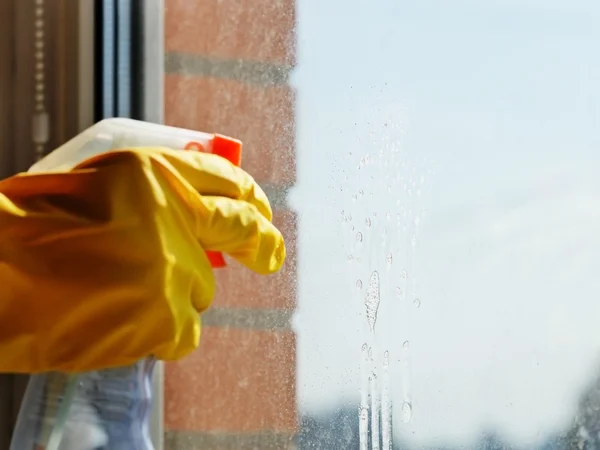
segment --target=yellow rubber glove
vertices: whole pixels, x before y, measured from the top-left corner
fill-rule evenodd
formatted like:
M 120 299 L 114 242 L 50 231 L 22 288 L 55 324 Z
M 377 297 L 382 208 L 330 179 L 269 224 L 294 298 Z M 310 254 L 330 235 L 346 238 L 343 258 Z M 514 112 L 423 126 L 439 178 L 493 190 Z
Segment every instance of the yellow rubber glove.
M 285 260 L 285 247 L 282 235 L 272 224 L 272 212 L 266 196 L 250 175 L 219 156 L 157 148 L 137 148 L 110 152 L 83 162 L 70 171 L 42 174 L 21 174 L 0 182 L 0 372 L 83 371 L 127 365 L 151 354 L 162 360 L 179 359 L 198 347 L 200 332 L 200 313 L 209 307 L 215 290 L 214 276 L 204 250 L 222 251 L 258 273 L 267 274 L 278 271 Z

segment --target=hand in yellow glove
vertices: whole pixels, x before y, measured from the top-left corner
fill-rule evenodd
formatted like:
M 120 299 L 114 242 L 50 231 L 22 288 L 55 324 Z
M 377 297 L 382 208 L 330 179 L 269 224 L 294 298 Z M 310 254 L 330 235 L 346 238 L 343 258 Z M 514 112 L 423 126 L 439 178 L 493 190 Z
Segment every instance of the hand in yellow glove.
M 208 308 L 215 290 L 215 281 L 205 250 L 225 252 L 257 273 L 266 274 L 279 270 L 285 260 L 285 246 L 281 233 L 271 224 L 272 212 L 265 194 L 247 173 L 216 155 L 156 148 L 137 148 L 110 152 L 85 161 L 68 172 L 18 175 L 0 182 L 0 372 L 79 371 L 126 365 L 150 355 L 166 360 L 178 359 L 198 347 L 200 331 L 199 313 Z

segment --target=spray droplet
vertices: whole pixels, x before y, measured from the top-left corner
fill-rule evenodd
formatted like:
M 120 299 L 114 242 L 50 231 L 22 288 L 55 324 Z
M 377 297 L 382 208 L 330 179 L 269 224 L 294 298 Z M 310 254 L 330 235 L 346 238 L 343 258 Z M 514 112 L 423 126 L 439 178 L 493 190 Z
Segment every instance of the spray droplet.
M 386 256 L 386 263 L 389 265 L 391 265 L 393 260 L 393 257 L 391 252 L 389 252 Z
M 361 232 L 358 232 L 356 236 L 356 241 L 358 242 L 362 242 L 363 240 L 363 236 Z
M 402 422 L 407 423 L 411 421 L 412 417 L 412 407 L 411 403 L 407 402 L 404 402 L 402 406 L 401 413 L 401 418 Z
M 377 271 L 373 271 L 370 277 L 365 299 L 366 312 L 369 325 L 371 331 L 374 331 L 377 318 L 377 315 L 380 302 L 380 280 L 379 275 Z
M 391 192 L 391 185 L 388 185 L 387 187 L 387 191 L 390 192 Z
M 343 209 L 341 212 L 341 216 L 344 217 L 345 217 L 345 212 Z
M 370 218 L 366 218 L 365 223 L 365 224 L 368 229 L 371 225 L 371 220 Z
M 421 304 L 421 303 L 420 299 L 416 298 L 414 301 L 414 304 L 416 308 L 420 308 Z
M 388 220 L 391 219 L 391 212 L 388 211 L 386 214 L 386 217 Z
M 363 285 L 361 280 L 359 278 L 356 282 L 356 286 L 358 290 L 362 289 L 362 285 Z
M 401 273 L 400 277 L 402 280 L 406 280 L 408 275 L 406 269 L 403 269 Z
M 354 261 L 353 260 L 354 258 L 352 254 L 349 254 L 347 258 L 348 262 Z
M 413 236 L 411 240 L 411 244 L 413 248 L 413 250 L 414 250 L 416 246 L 417 240 L 415 236 Z
M 401 296 L 402 298 L 403 293 L 402 288 L 400 286 L 396 286 L 395 291 L 396 296 L 400 298 Z
M 362 190 L 363 189 L 359 190 L 359 195 L 362 196 L 364 195 L 364 191 Z
M 408 341 L 404 341 L 403 346 L 404 349 L 408 349 L 410 345 L 409 341 L 407 340 Z
M 364 343 L 362 346 L 361 350 L 364 352 L 365 352 L 368 350 L 368 346 L 367 343 Z
M 347 217 L 347 219 L 349 222 L 352 221 L 352 216 L 350 213 Z
M 384 357 L 383 362 L 384 367 L 390 366 L 389 365 L 389 351 L 386 350 L 384 353 Z
M 353 196 L 352 197 L 355 202 L 357 199 L 357 194 L 353 194 Z
M 372 361 L 373 356 L 372 347 L 369 347 L 368 349 L 368 353 L 369 359 L 371 359 Z
M 409 188 L 408 191 L 408 195 L 411 196 L 412 196 L 412 188 Z

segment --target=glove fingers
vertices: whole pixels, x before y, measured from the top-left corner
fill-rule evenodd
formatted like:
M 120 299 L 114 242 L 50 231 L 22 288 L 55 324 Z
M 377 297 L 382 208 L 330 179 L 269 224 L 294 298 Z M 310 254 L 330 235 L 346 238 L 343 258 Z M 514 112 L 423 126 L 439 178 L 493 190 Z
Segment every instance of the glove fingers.
M 153 147 L 137 147 L 135 148 L 111 151 L 89 159 L 76 166 L 75 170 L 94 167 L 104 164 L 110 164 L 111 160 L 123 153 L 132 153 L 146 163 L 152 171 L 162 172 L 163 176 L 169 178 L 174 176 L 185 181 L 196 191 L 203 195 L 220 196 L 246 201 L 254 205 L 268 220 L 272 220 L 272 211 L 266 194 L 249 174 L 220 156 L 206 153 L 177 150 Z
M 254 205 L 268 220 L 272 220 L 272 211 L 266 194 L 248 173 L 220 156 L 211 154 L 178 150 L 162 149 L 159 154 L 156 149 L 150 148 L 146 149 L 136 149 L 136 152 L 145 152 L 154 159 L 178 173 L 198 192 L 203 195 L 220 196 L 245 201 Z
M 207 250 L 224 252 L 257 273 L 268 274 L 278 271 L 284 263 L 286 251 L 283 237 L 279 231 L 258 209 L 255 205 L 244 201 L 212 196 L 203 196 L 201 204 L 197 209 L 198 223 L 198 238 L 202 247 Z

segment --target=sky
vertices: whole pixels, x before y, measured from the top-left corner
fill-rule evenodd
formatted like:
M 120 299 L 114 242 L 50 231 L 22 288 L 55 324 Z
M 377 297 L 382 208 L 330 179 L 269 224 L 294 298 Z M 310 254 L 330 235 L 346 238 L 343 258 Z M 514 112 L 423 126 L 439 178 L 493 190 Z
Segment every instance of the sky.
M 600 3 L 592 0 L 298 0 L 298 65 L 292 80 L 297 89 L 297 148 L 298 182 L 290 201 L 300 216 L 299 303 L 293 324 L 298 334 L 298 397 L 301 411 L 318 412 L 341 406 L 358 406 L 361 384 L 361 345 L 372 346 L 377 371 L 386 349 L 390 355 L 390 380 L 395 420 L 403 402 L 411 402 L 413 414 L 409 423 L 394 420 L 395 434 L 418 444 L 448 443 L 466 446 L 490 428 L 518 445 L 530 445 L 570 425 L 580 393 L 600 372 L 600 343 L 596 318 L 600 317 L 600 233 L 600 51 Z M 368 281 L 374 270 L 381 275 L 381 299 L 374 334 L 368 330 L 364 300 Z

